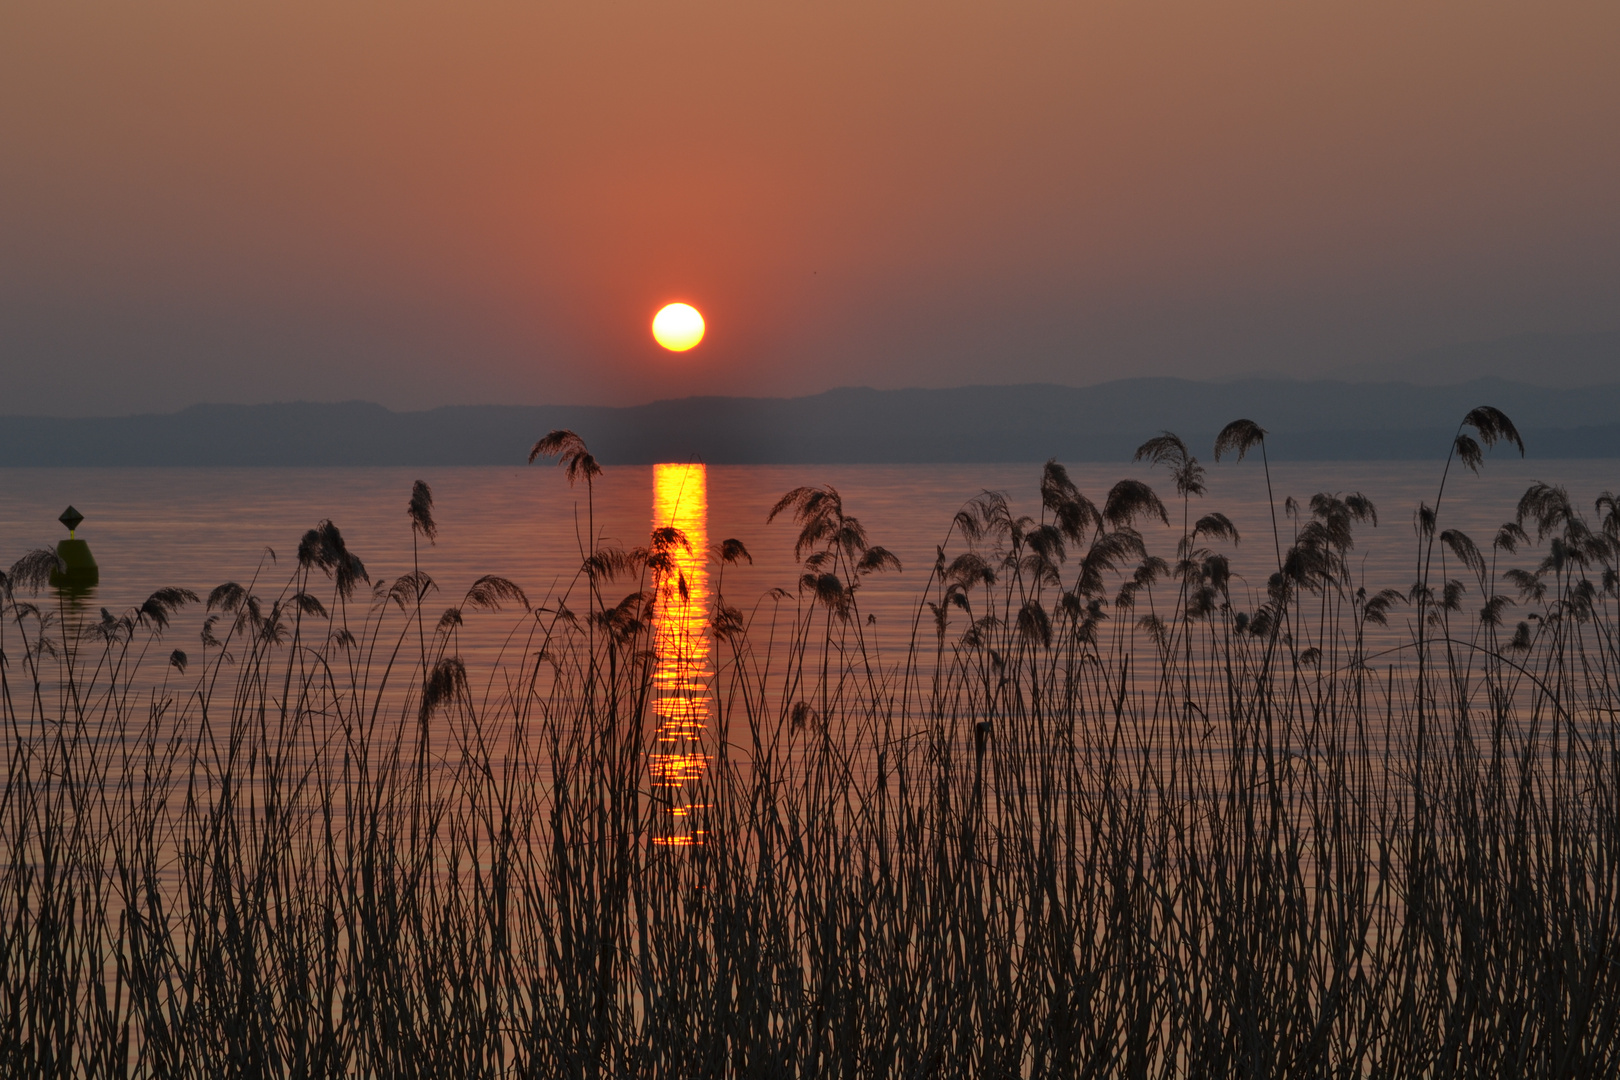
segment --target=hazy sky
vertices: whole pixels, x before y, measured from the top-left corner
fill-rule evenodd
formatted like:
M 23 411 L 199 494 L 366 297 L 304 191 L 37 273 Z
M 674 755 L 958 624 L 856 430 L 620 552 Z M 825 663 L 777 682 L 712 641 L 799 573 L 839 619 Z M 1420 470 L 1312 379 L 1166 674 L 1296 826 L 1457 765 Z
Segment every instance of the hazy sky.
M 882 387 L 1046 380 L 1078 384 L 1131 374 L 1314 373 L 1471 339 L 1620 328 L 1620 3 L 1083 0 L 777 3 L 770 0 L 87 4 L 56 0 L 0 6 L 0 413 L 109 414 L 219 401 L 372 399 L 397 408 L 473 402 L 629 403 L 693 393 L 795 394 L 855 383 Z M 661 352 L 647 333 L 655 309 L 680 298 L 709 317 L 709 340 L 684 357 Z

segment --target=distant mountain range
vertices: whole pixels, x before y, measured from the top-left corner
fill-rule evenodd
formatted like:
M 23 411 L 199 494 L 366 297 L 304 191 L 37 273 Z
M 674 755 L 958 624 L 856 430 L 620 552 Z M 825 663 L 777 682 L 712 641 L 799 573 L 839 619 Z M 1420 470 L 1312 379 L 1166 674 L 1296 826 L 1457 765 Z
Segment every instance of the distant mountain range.
M 1032 385 L 897 390 L 843 389 L 791 399 L 695 397 L 622 408 L 595 406 L 460 406 L 399 413 L 368 403 L 193 406 L 176 413 L 108 418 L 0 417 L 0 466 L 304 466 L 520 464 L 536 439 L 556 427 L 576 430 L 605 464 L 685 460 L 725 463 L 858 463 L 1124 460 L 1144 440 L 1164 429 L 1177 432 L 1203 457 L 1226 421 L 1249 417 L 1268 429 L 1273 460 L 1418 459 L 1444 456 L 1457 423 L 1469 408 L 1486 403 L 1505 410 L 1523 433 L 1532 457 L 1620 457 L 1620 383 L 1557 390 L 1490 378 L 1437 387 L 1401 382 L 1296 381 L 1261 378 L 1217 383 L 1150 377 L 1083 387 Z

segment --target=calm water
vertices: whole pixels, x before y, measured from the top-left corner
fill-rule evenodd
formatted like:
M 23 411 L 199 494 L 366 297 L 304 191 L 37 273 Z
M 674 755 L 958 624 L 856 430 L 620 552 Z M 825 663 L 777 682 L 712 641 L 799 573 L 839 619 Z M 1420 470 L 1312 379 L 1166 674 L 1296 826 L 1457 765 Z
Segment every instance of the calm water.
M 274 595 L 292 572 L 300 534 L 323 517 L 333 520 L 374 577 L 392 577 L 411 567 L 412 536 L 405 510 L 413 479 L 424 479 L 433 487 L 440 538 L 420 555 L 446 607 L 480 574 L 497 573 L 517 581 L 536 602 L 570 585 L 593 518 L 598 535 L 627 546 L 647 543 L 657 507 L 668 521 L 676 506 L 656 490 L 654 467 L 614 467 L 598 479 L 591 508 L 583 485 L 571 489 L 556 467 L 395 469 L 0 469 L 0 564 L 66 535 L 55 518 L 71 502 L 86 516 L 77 534 L 88 541 L 101 567 L 101 585 L 91 603 L 119 612 L 163 585 L 185 586 L 202 593 L 223 582 L 260 577 L 260 593 Z M 862 611 L 876 616 L 879 638 L 890 647 L 907 638 L 935 551 L 963 502 L 987 488 L 1007 492 L 1016 512 L 1039 514 L 1039 464 L 1018 465 L 720 466 L 682 474 L 679 524 L 697 540 L 741 539 L 755 564 L 726 567 L 723 579 L 697 583 L 748 610 L 776 586 L 792 590 L 798 574 L 792 550 L 796 527 L 784 518 L 767 525 L 768 510 L 781 494 L 798 485 L 831 484 L 841 492 L 846 511 L 859 517 L 872 540 L 900 556 L 903 572 L 869 579 L 860 596 Z M 1379 507 L 1380 527 L 1361 529 L 1357 549 L 1368 586 L 1407 587 L 1414 578 L 1412 512 L 1421 498 L 1433 501 L 1440 461 L 1279 464 L 1271 470 L 1277 502 L 1322 491 L 1364 491 Z M 1454 472 L 1442 508 L 1442 527 L 1463 528 L 1485 548 L 1497 525 L 1512 517 L 1518 496 L 1533 479 L 1561 483 L 1585 511 L 1602 490 L 1620 488 L 1620 460 L 1514 461 L 1493 458 L 1480 476 Z M 1234 567 L 1258 588 L 1274 565 L 1265 481 L 1258 461 L 1210 466 L 1208 495 L 1194 502 L 1194 515 L 1216 509 L 1231 517 L 1244 538 L 1233 554 Z M 1129 475 L 1149 481 L 1172 508 L 1173 529 L 1147 528 L 1150 551 L 1171 558 L 1180 525 L 1167 474 L 1138 465 L 1085 464 L 1069 469 L 1080 489 L 1100 504 L 1112 482 Z M 462 638 L 469 650 L 493 649 L 513 622 L 504 616 L 486 616 Z M 204 614 L 194 609 L 179 616 L 168 637 L 180 648 L 194 642 Z M 1281 518 L 1285 545 L 1290 523 Z

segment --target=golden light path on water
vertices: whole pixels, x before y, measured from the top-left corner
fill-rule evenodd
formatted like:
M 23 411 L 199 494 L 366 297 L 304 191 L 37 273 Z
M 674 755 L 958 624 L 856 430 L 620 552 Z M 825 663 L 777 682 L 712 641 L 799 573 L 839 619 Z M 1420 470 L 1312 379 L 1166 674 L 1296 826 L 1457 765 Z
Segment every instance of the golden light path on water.
M 655 843 L 684 846 L 703 843 L 703 831 L 694 820 L 693 787 L 704 775 L 708 760 L 702 744 L 710 713 L 709 696 L 711 649 L 708 633 L 707 540 L 707 484 L 704 464 L 657 464 L 654 469 L 653 529 L 673 527 L 685 537 L 671 548 L 672 566 L 660 577 L 654 628 L 655 665 L 654 690 L 655 734 L 649 763 L 653 788 L 669 801 L 667 831 L 655 838 Z

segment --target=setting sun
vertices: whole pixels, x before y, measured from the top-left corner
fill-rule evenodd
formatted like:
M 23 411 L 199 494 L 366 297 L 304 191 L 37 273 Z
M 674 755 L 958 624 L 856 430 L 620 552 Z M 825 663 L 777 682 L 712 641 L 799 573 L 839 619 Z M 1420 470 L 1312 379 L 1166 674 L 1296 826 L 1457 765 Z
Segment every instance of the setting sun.
M 699 344 L 705 334 L 705 325 L 702 315 L 693 307 L 684 303 L 672 303 L 662 308 L 653 319 L 652 329 L 655 340 L 666 349 L 677 352 L 687 351 Z

